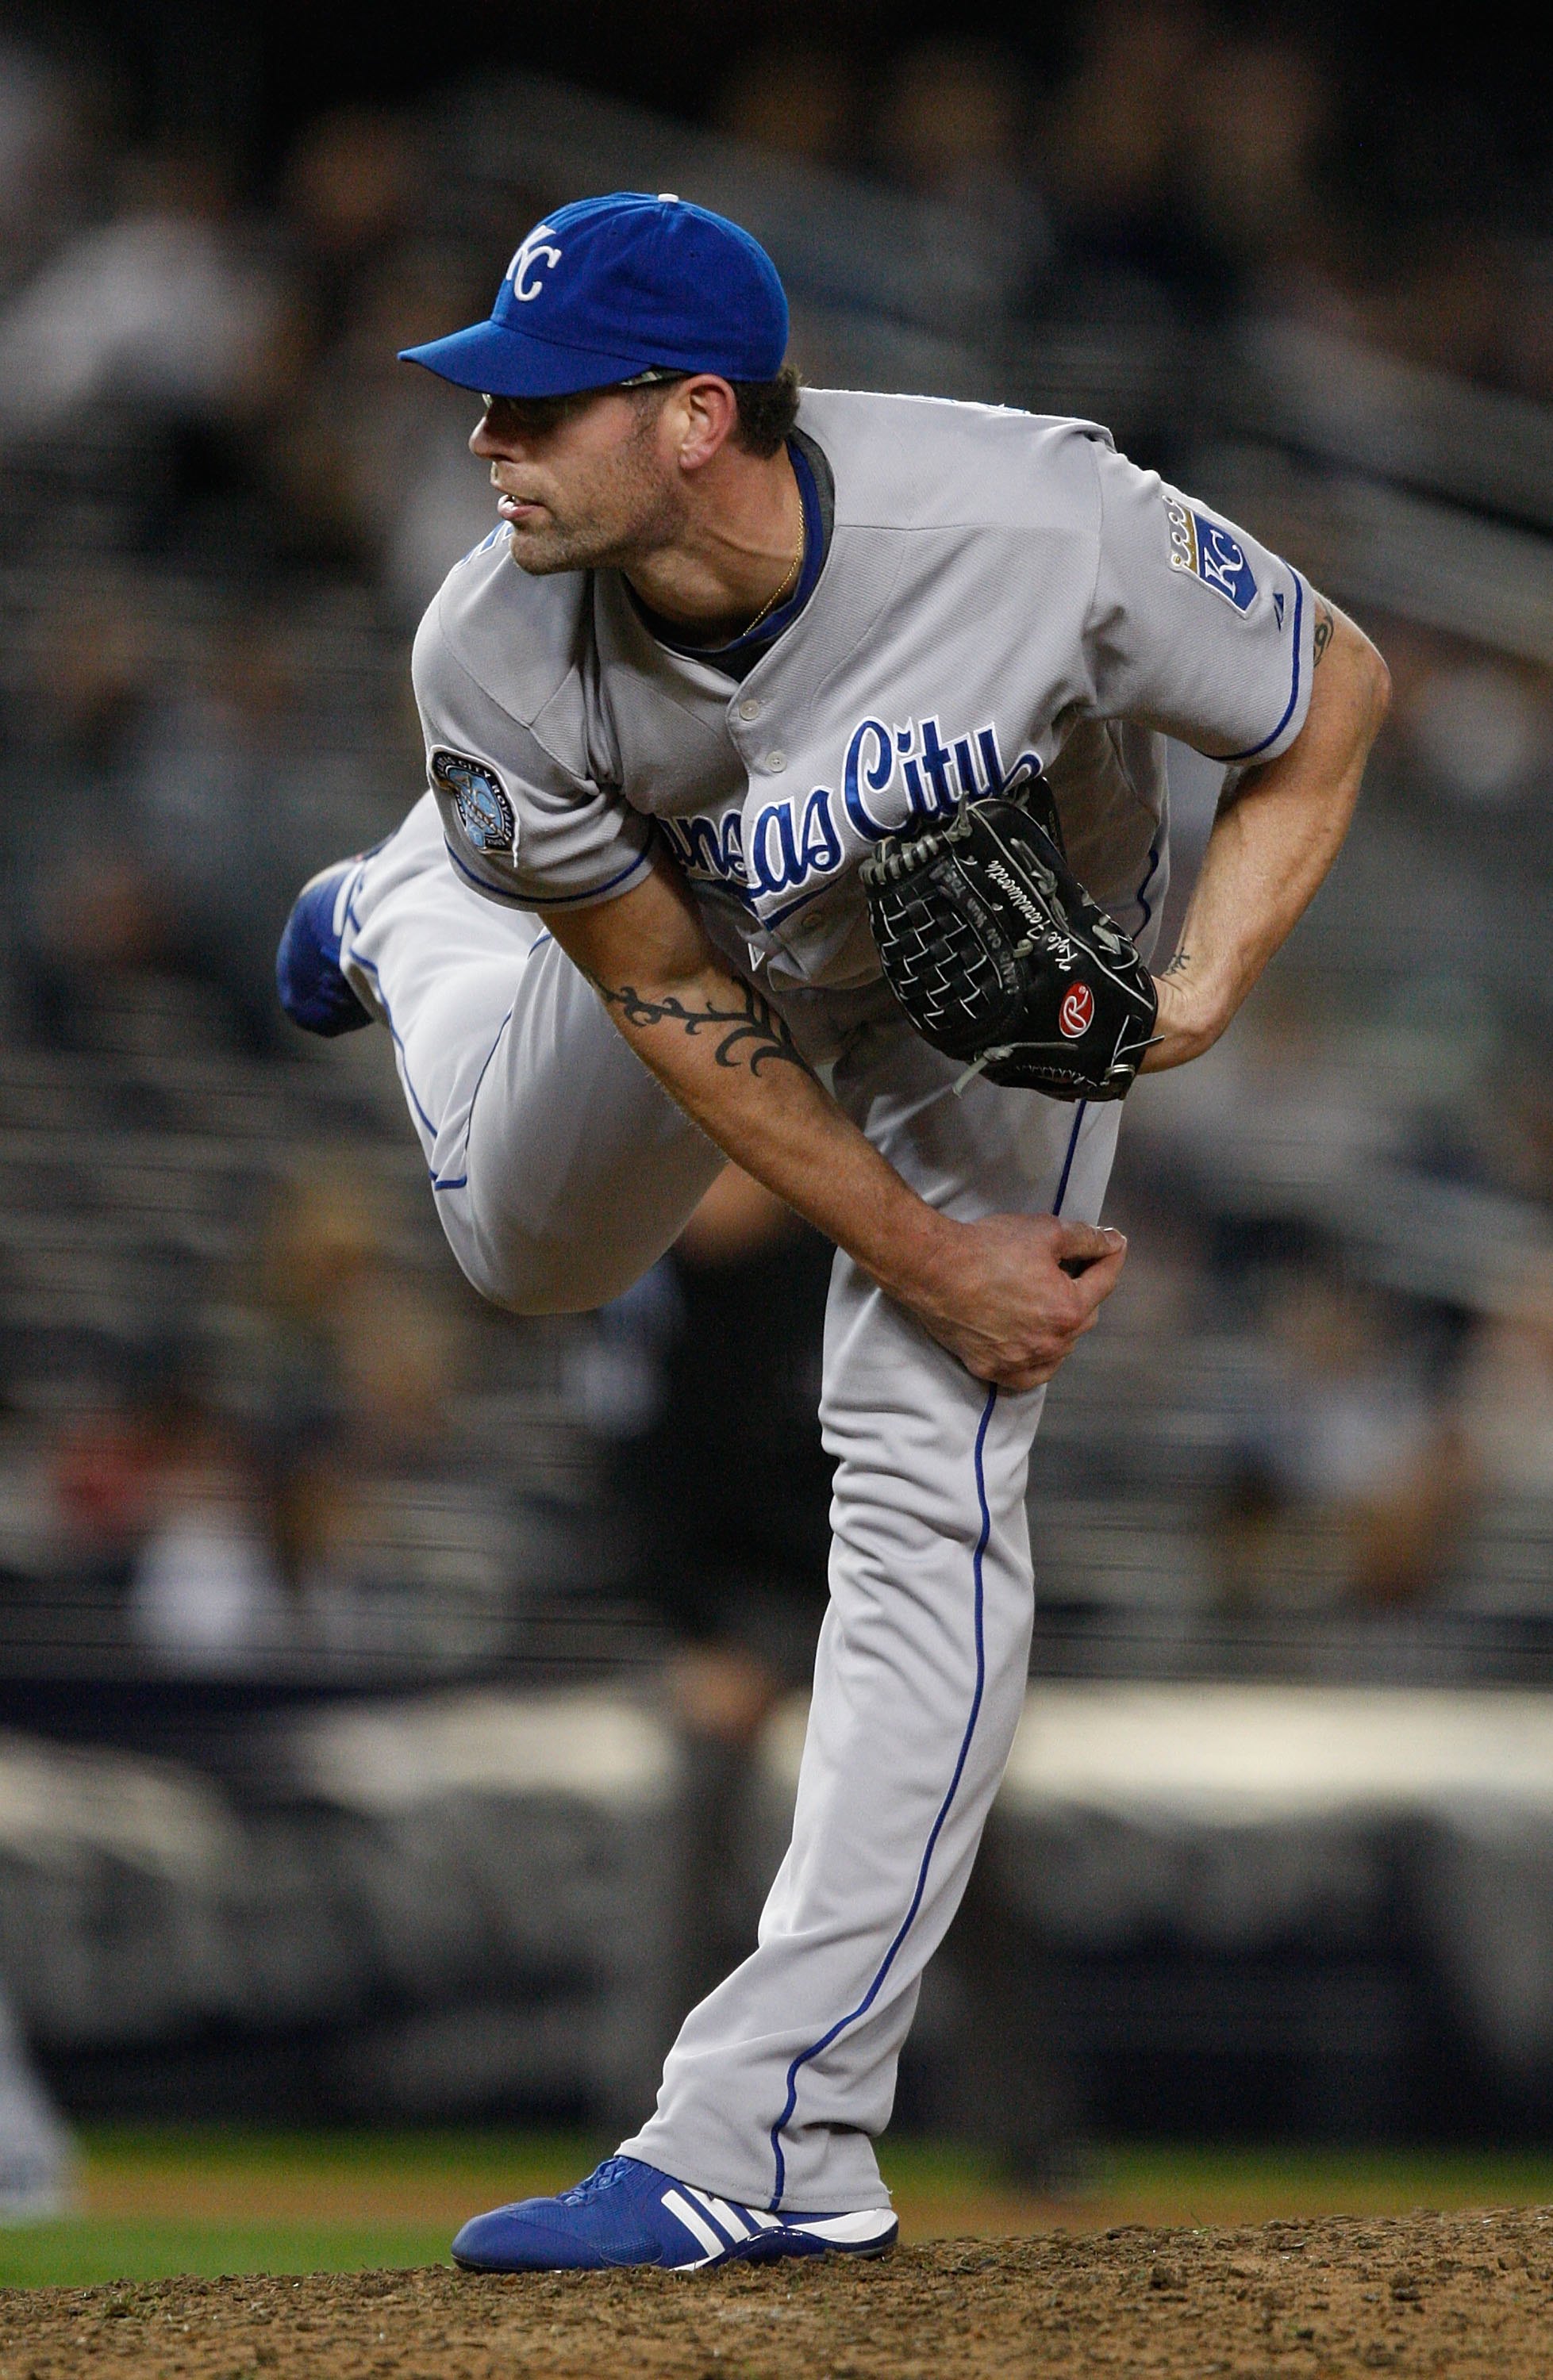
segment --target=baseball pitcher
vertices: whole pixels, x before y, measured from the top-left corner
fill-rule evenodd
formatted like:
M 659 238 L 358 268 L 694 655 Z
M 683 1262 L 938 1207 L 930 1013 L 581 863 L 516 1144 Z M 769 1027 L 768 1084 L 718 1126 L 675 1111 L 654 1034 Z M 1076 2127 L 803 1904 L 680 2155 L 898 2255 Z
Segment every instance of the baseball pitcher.
M 1124 1094 L 1137 1071 L 1179 1066 L 1214 1043 L 1318 887 L 1342 839 L 1388 695 L 1386 668 L 1363 635 L 1288 565 L 1204 505 L 1121 458 L 1097 425 L 979 405 L 804 389 L 786 363 L 788 309 L 771 261 L 739 226 L 673 197 L 623 193 L 558 208 L 522 240 L 487 321 L 408 355 L 480 398 L 472 451 L 489 465 L 498 521 L 431 604 L 413 650 L 429 789 L 394 836 L 303 889 L 280 947 L 280 993 L 295 1021 L 320 1033 L 385 1025 L 449 1245 L 482 1293 L 522 1314 L 586 1309 L 617 1296 L 666 1250 L 729 1157 L 836 1242 L 821 1415 L 835 1470 L 831 1577 L 791 1840 L 749 1959 L 687 2017 L 642 2128 L 578 2188 L 471 2219 L 453 2252 L 481 2269 L 714 2265 L 733 2258 L 884 2250 L 897 2228 L 875 2158 L 922 1975 L 959 1902 L 1024 1699 L 1033 1585 L 1023 1489 L 1045 1387 L 1118 1281 L 1125 1243 L 1098 1222 Z M 1157 979 L 1147 967 L 1167 879 L 1166 736 L 1227 761 L 1229 773 L 1178 953 Z

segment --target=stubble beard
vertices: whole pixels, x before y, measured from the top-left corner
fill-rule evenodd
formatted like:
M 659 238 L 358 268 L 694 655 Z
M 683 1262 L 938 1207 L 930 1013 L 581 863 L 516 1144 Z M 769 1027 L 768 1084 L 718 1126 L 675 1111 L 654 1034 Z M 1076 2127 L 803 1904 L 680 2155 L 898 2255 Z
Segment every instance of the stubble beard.
M 544 576 L 605 568 L 626 569 L 671 540 L 680 525 L 680 508 L 654 462 L 649 436 L 650 419 L 645 418 L 636 435 L 624 443 L 600 470 L 594 487 L 581 491 L 565 515 L 549 508 L 538 526 L 510 525 L 508 540 L 511 559 L 528 575 Z

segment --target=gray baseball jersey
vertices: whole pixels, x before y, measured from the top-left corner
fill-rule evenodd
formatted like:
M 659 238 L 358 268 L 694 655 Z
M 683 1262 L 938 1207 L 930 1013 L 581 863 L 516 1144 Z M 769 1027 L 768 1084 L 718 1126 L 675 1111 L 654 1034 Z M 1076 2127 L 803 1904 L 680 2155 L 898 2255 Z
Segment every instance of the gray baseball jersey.
M 454 862 L 480 891 L 531 907 L 615 898 L 645 872 L 657 837 L 695 887 L 716 941 L 772 988 L 853 989 L 878 976 L 856 865 L 883 832 L 992 789 L 1023 759 L 1047 772 L 1076 873 L 1130 931 L 1143 929 L 1160 892 L 1166 734 L 1235 762 L 1273 759 L 1302 727 L 1311 677 L 1313 604 L 1298 574 L 1247 536 L 1119 455 L 1097 425 L 938 400 L 806 391 L 800 418 L 835 475 L 834 530 L 823 574 L 806 609 L 741 683 L 655 640 L 614 571 L 531 578 L 513 565 L 501 529 L 453 571 L 421 627 L 413 662 L 432 775 Z
M 495 1303 L 535 1313 L 593 1305 L 625 1289 L 673 1239 L 723 1161 L 629 1050 L 533 910 L 609 899 L 641 879 L 658 838 L 693 882 L 718 943 L 830 1035 L 834 1097 L 923 1198 L 960 1220 L 1003 1211 L 1098 1218 L 1120 1112 L 972 1081 L 913 1034 L 880 990 L 855 867 L 887 829 L 988 791 L 1031 756 L 1049 775 L 1076 869 L 1124 925 L 1145 930 L 1165 876 L 1163 734 L 1241 761 L 1273 758 L 1298 734 L 1310 695 L 1312 599 L 1294 572 L 1241 533 L 1119 457 L 1094 426 L 941 402 L 813 392 L 801 418 L 834 475 L 833 535 L 811 601 L 740 683 L 655 641 L 614 573 L 529 579 L 509 562 L 505 529 L 452 572 L 416 645 L 434 791 L 343 885 L 336 917 L 347 978 L 387 1025 L 447 1237 L 470 1280 Z M 692 2189 L 743 2204 L 841 2213 L 887 2203 L 874 2156 L 923 1969 L 955 1911 L 1023 1706 L 1033 1585 L 1025 1498 L 1028 1453 L 1045 1392 L 1003 1393 L 974 1378 L 840 1254 L 827 1318 L 822 1420 L 836 1465 L 830 1612 L 821 1637 L 792 1840 L 749 1960 L 686 2019 L 653 2114 L 626 2147 Z

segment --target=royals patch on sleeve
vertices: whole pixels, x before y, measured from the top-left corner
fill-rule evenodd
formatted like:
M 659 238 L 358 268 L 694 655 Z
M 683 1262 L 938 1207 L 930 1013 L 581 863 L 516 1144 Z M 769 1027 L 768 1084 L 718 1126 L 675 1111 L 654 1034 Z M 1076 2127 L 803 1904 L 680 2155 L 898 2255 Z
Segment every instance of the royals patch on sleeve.
M 515 856 L 517 837 L 514 809 L 497 771 L 487 762 L 440 747 L 430 753 L 429 769 L 434 786 L 451 801 L 463 835 L 475 853 Z
M 1169 526 L 1169 565 L 1174 570 L 1192 573 L 1241 613 L 1248 612 L 1257 593 L 1257 584 L 1242 545 L 1229 530 L 1198 513 L 1167 492 L 1164 500 Z

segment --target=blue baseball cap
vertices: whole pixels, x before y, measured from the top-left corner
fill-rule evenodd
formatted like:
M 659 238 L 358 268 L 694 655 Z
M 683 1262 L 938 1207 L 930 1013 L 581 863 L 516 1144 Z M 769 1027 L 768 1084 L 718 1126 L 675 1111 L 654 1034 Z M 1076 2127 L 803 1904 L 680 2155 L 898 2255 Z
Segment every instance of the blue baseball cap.
M 767 381 L 781 370 L 789 336 L 788 305 L 776 268 L 756 240 L 733 222 L 670 195 L 619 192 L 562 206 L 530 230 L 508 266 L 488 321 L 400 353 L 459 386 L 514 398 L 562 395 L 628 381 L 650 370 L 715 372 L 732 381 Z

